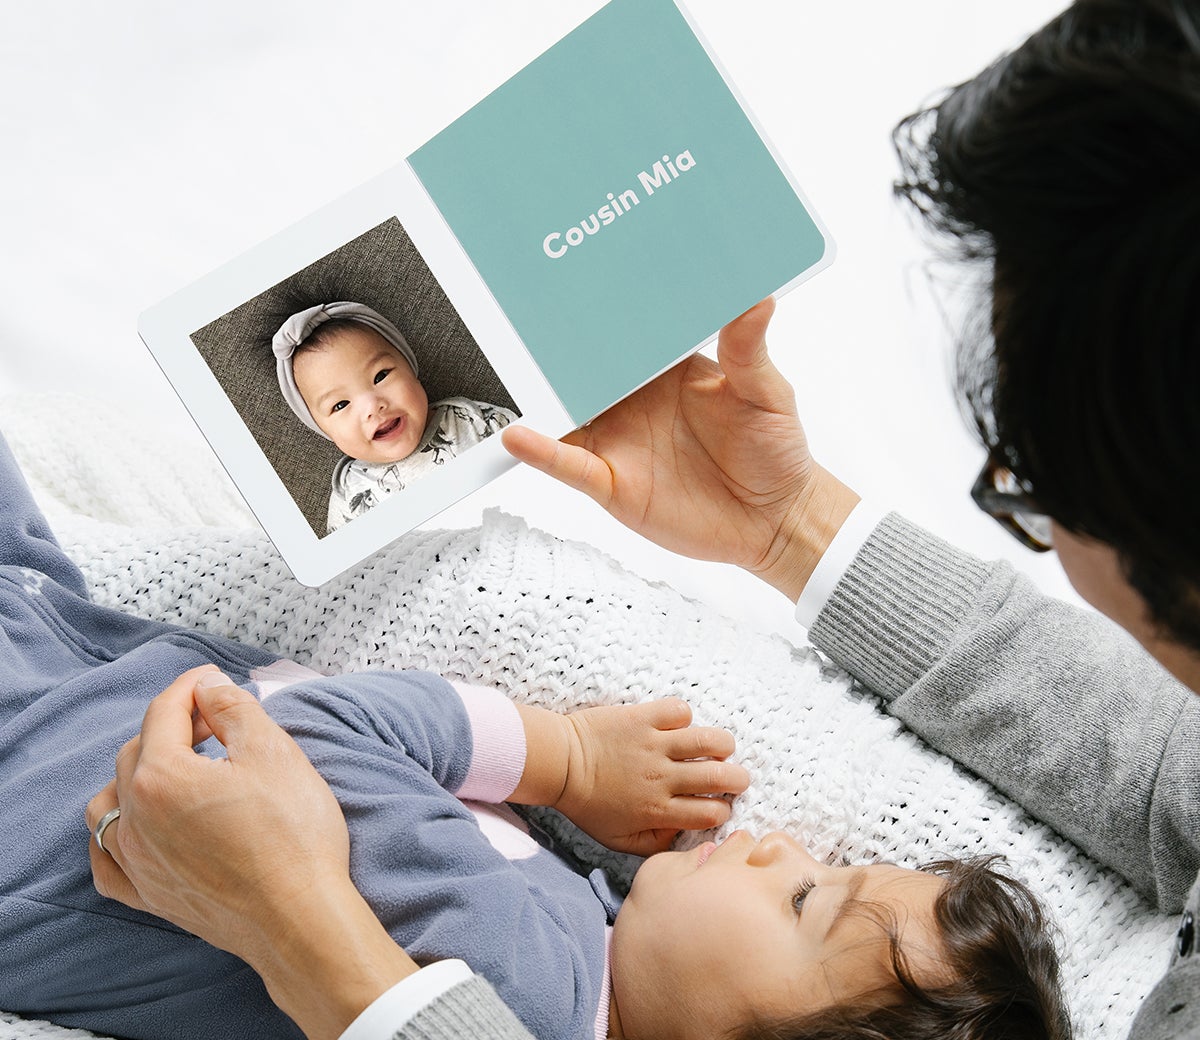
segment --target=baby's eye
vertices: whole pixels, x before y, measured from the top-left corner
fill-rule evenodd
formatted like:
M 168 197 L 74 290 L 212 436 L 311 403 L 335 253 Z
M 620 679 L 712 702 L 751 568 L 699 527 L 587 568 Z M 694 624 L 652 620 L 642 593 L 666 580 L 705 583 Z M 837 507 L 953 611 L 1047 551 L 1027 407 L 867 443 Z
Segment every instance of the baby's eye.
M 791 897 L 791 904 L 793 908 L 798 914 L 802 912 L 803 906 L 807 896 L 815 886 L 814 882 L 808 879 L 801 881 L 794 891 Z
M 334 404 L 330 409 L 331 413 L 335 413 L 347 407 L 349 403 L 347 400 L 341 400 Z
M 380 383 L 393 369 L 387 368 L 379 371 L 374 378 L 374 384 Z

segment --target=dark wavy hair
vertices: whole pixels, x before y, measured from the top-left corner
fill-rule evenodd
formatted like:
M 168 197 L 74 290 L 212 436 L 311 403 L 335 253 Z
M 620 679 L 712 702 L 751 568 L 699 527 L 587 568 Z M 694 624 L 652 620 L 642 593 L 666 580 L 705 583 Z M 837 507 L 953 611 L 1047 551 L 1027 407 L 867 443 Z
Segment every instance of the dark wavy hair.
M 1200 651 L 1200 244 L 1200 0 L 1078 0 L 1070 8 L 980 74 L 901 122 L 894 135 L 903 170 L 895 191 L 914 205 L 954 258 L 991 264 L 991 313 L 958 344 L 958 384 L 965 408 L 993 458 L 1010 468 L 1047 513 L 1066 529 L 1113 546 L 1162 635 Z
M 895 984 L 850 1006 L 835 1006 L 791 1019 L 754 1022 L 730 1040 L 1070 1040 L 1071 1027 L 1060 987 L 1059 966 L 1050 925 L 1033 895 L 1020 882 L 994 869 L 998 856 L 958 860 L 941 860 L 920 868 L 946 880 L 934 904 L 934 919 L 943 948 L 941 968 L 952 979 L 925 986 L 916 978 L 901 947 L 897 925 L 883 908 L 866 902 L 855 908 L 876 917 L 888 938 Z

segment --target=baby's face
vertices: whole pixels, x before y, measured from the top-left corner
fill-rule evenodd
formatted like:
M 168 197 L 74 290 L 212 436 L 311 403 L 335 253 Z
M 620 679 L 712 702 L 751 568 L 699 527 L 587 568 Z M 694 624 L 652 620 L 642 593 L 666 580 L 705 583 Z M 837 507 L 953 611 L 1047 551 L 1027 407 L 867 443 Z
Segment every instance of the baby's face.
M 777 831 L 758 841 L 737 830 L 719 845 L 652 856 L 638 871 L 631 890 L 616 919 L 612 942 L 613 995 L 624 1036 L 654 1035 L 669 1040 L 719 1036 L 751 1022 L 756 1014 L 774 1016 L 797 1015 L 859 998 L 893 981 L 887 935 L 877 920 L 854 903 L 871 903 L 894 915 L 906 956 L 918 978 L 937 971 L 939 944 L 931 908 L 944 882 L 935 876 L 886 864 L 859 867 L 830 867 L 815 861 L 797 841 Z
M 427 394 L 407 361 L 387 340 L 367 326 L 359 325 L 340 329 L 325 346 L 299 353 L 294 360 L 293 371 L 298 389 L 316 423 L 345 455 L 368 462 L 387 463 L 404 459 L 415 450 L 424 432 L 428 411 Z

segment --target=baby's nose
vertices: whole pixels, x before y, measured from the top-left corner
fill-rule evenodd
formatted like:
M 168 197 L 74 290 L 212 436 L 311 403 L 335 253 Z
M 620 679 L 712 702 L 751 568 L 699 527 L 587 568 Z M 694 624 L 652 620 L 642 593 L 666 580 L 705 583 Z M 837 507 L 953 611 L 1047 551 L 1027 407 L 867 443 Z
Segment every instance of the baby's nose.
M 786 833 L 781 831 L 775 831 L 768 834 L 757 843 L 750 857 L 752 862 L 761 865 L 765 865 L 789 858 L 795 858 L 802 855 L 806 856 L 803 849 L 796 840 Z

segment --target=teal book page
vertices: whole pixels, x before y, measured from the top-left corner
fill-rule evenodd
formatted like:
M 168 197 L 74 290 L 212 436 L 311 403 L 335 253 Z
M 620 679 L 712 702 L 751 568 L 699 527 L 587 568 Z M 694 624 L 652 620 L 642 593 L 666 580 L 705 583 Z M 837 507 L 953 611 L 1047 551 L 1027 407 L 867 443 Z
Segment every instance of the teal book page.
M 827 249 L 821 230 L 673 0 L 614 0 L 410 156 L 408 161 L 574 422 L 587 421 L 708 339 L 728 320 L 799 277 L 821 260 Z

